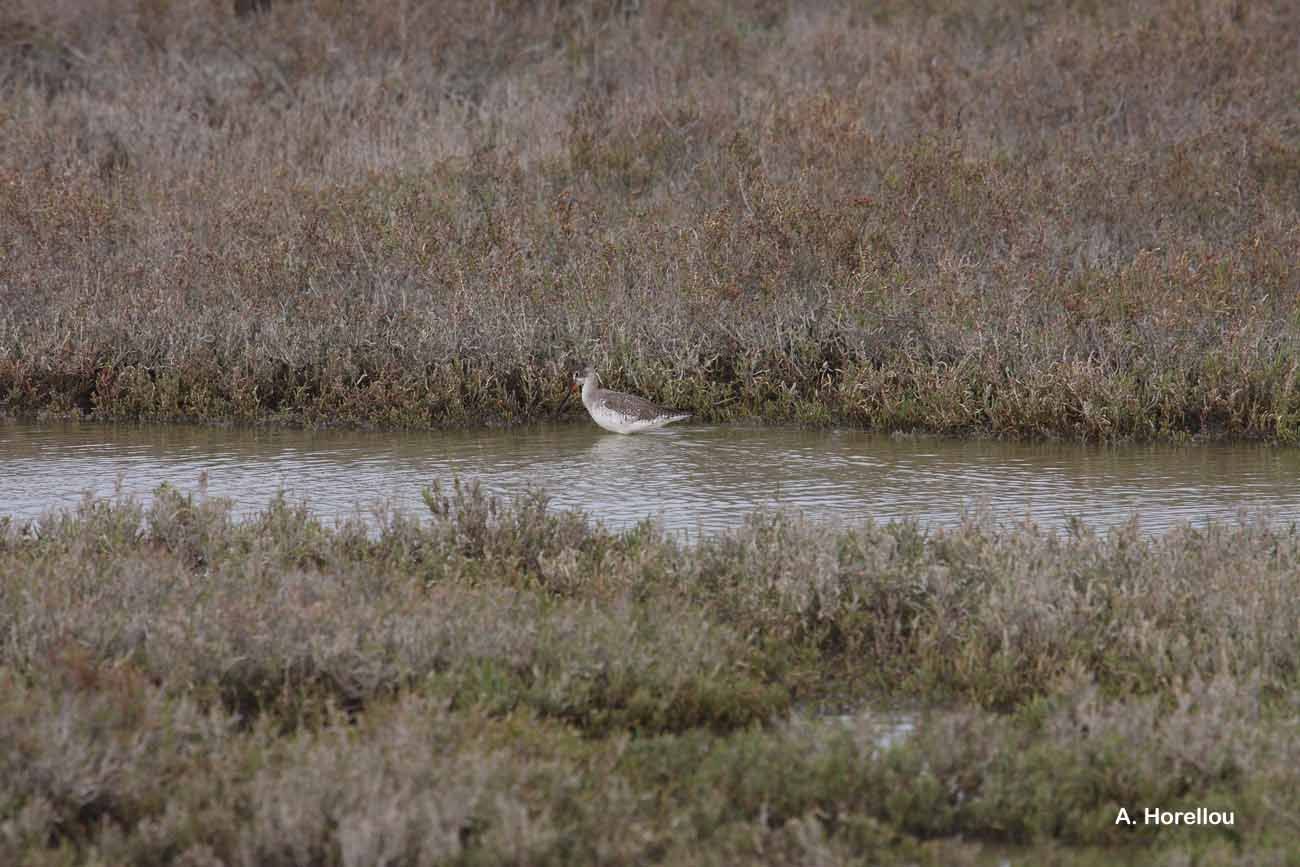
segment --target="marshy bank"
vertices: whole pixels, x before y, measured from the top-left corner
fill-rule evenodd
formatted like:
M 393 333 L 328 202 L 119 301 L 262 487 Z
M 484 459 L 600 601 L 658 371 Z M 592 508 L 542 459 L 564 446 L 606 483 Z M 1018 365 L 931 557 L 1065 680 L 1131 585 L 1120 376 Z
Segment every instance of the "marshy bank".
M 896 430 L 1102 440 L 1240 436 L 1295 442 L 1300 409 L 1297 368 L 1300 130 L 1300 16 L 1294 3 L 873 4 L 689 3 L 367 3 L 268 2 L 231 6 L 202 0 L 68 4 L 16 0 L 0 14 L 0 412 L 19 414 L 429 428 L 516 423 L 576 415 L 567 378 L 580 362 L 595 362 L 614 389 L 635 390 L 714 422 L 743 417 Z
M 682 546 L 649 525 L 611 534 L 582 514 L 549 511 L 541 494 L 506 506 L 467 486 L 428 491 L 426 519 L 393 514 L 377 536 L 359 523 L 325 527 L 305 510 L 276 500 L 254 518 L 237 522 L 226 504 L 160 489 L 151 506 L 97 499 L 31 523 L 0 520 L 0 856 L 12 863 L 634 863 L 990 863 L 991 855 L 1034 863 L 1283 863 L 1300 842 L 1293 794 L 1299 785 L 1300 532 L 1261 522 L 1176 530 L 1150 540 L 1129 531 L 1056 533 L 978 523 L 926 534 L 908 522 L 837 530 L 782 514 L 756 513 L 744 528 Z M 1233 811 L 1232 827 L 1122 827 L 1118 808 Z M 883 737 L 874 708 L 897 701 L 920 709 L 908 737 Z M 848 701 L 852 712 L 821 718 L 807 708 Z

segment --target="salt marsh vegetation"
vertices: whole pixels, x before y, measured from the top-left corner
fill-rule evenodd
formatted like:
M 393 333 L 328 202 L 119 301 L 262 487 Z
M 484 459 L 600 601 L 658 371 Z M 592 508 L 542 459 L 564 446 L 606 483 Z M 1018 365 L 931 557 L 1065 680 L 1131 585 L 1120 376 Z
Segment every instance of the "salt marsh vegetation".
M 426 428 L 507 424 L 579 416 L 566 390 L 579 363 L 594 362 L 609 385 L 717 421 L 738 418 L 948 433 L 1103 440 L 1248 437 L 1295 442 L 1300 406 L 1296 377 L 1300 162 L 1298 19 L 1294 3 L 1178 2 L 1020 4 L 711 2 L 374 3 L 290 2 L 218 3 L 207 0 L 11 1 L 0 16 L 0 411 L 18 414 Z
M 1300 537 L 1295 528 L 1252 522 L 1143 538 L 1130 531 L 1053 533 L 974 518 L 960 529 L 924 534 L 908 523 L 833 529 L 777 513 L 757 514 L 745 528 L 683 546 L 649 525 L 614 535 L 580 514 L 548 512 L 542 494 L 505 505 L 466 485 L 429 491 L 427 517 L 392 515 L 377 534 L 358 523 L 324 527 L 303 507 L 277 500 L 253 520 L 234 521 L 226 504 L 162 489 L 147 510 L 130 500 L 98 500 L 0 532 L 0 853 L 11 863 L 737 863 L 986 863 L 989 849 L 1057 863 L 1282 863 L 1298 842 L 1294 801 L 1300 757 L 1297 695 Z M 1232 827 L 1129 827 L 1115 824 L 1119 808 L 1233 811 Z M 918 710 L 908 736 L 882 738 L 875 709 L 901 703 Z M 831 703 L 849 712 L 823 717 L 811 709 Z

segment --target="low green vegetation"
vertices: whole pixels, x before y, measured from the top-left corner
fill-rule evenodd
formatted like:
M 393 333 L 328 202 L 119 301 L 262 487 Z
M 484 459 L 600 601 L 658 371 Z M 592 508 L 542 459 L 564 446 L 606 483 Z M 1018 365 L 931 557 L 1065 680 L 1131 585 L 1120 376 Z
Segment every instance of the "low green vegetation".
M 1285 864 L 1300 844 L 1299 754 L 1300 531 L 1264 523 L 1179 530 L 1148 540 L 1131 528 L 1100 536 L 1081 529 L 1061 534 L 974 518 L 955 530 L 926 533 L 907 523 L 838 530 L 780 514 L 756 514 L 744 528 L 684 546 L 650 525 L 612 534 L 580 514 L 548 512 L 540 493 L 508 506 L 460 485 L 428 492 L 429 517 L 388 515 L 378 527 L 320 525 L 305 508 L 277 500 L 256 518 L 235 522 L 227 504 L 160 489 L 151 505 L 97 499 L 24 525 L 0 518 L 0 861 L 27 864 L 715 863 L 1084 864 Z M 1115 824 L 1120 807 L 1232 811 L 1232 827 L 1129 827 Z M 910 727 L 900 735 L 880 708 L 909 708 Z
M 10 0 L 0 19 L 0 413 L 412 427 L 512 424 L 581 412 L 567 394 L 571 371 L 590 360 L 609 382 L 719 422 L 736 417 L 948 433 L 1103 440 L 1248 436 L 1295 443 L 1300 426 L 1297 362 L 1300 225 L 1300 22 L 1294 2 L 829 3 L 745 2 L 446 2 L 273 0 Z

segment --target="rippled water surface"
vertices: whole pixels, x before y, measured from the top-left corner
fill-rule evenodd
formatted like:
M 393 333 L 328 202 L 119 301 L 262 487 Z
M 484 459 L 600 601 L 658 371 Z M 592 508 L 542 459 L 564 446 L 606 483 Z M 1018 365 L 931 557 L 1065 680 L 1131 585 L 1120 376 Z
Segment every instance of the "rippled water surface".
M 515 430 L 441 433 L 380 433 L 118 425 L 0 423 L 0 513 L 28 519 L 54 507 L 75 505 L 85 492 L 108 496 L 118 489 L 144 498 L 163 481 L 193 491 L 205 473 L 209 495 L 231 498 L 239 514 L 257 512 L 279 489 L 326 519 L 368 513 L 379 503 L 422 512 L 421 489 L 436 479 L 478 478 L 488 491 L 510 497 L 536 486 L 548 491 L 556 508 L 581 508 L 615 529 L 656 517 L 668 528 L 694 535 L 736 526 L 757 506 L 797 508 L 812 516 L 849 522 L 916 517 L 929 527 L 956 524 L 965 509 L 986 507 L 1009 522 L 1028 517 L 1045 526 L 1060 526 L 1073 516 L 1101 528 L 1123 523 L 1136 513 L 1143 531 L 1154 534 L 1179 521 L 1233 520 L 1241 510 L 1264 511 L 1289 522 L 1300 508 L 1300 451 L 1259 446 L 1117 447 L 896 439 L 855 432 L 820 432 L 766 427 L 680 426 L 631 437 L 608 434 L 589 424 Z

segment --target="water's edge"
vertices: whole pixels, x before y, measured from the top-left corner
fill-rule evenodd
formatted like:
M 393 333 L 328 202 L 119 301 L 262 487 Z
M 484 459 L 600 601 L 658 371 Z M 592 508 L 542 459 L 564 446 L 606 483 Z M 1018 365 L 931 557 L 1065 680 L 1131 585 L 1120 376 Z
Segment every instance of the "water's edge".
M 811 518 L 851 523 L 916 518 L 926 527 L 953 526 L 971 509 L 985 509 L 1002 521 L 1029 519 L 1044 527 L 1064 527 L 1072 518 L 1103 529 L 1137 518 L 1144 533 L 1158 533 L 1179 522 L 1233 521 L 1244 511 L 1290 517 L 1300 509 L 1300 451 L 1255 444 L 1176 446 L 1109 446 L 892 438 L 852 431 L 822 431 L 750 426 L 681 426 L 631 437 L 608 434 L 586 424 L 490 431 L 419 433 L 219 428 L 179 425 L 0 422 L 0 513 L 27 520 L 52 509 L 73 506 L 88 492 L 100 497 L 119 493 L 145 499 L 163 482 L 194 491 L 205 478 L 208 495 L 232 499 L 237 516 L 256 513 L 279 491 L 327 520 L 370 514 L 376 506 L 422 512 L 421 488 L 456 476 L 478 479 L 489 492 L 510 498 L 540 487 L 556 509 L 579 509 L 617 530 L 649 518 L 690 536 L 738 526 L 757 507 L 797 509 Z

